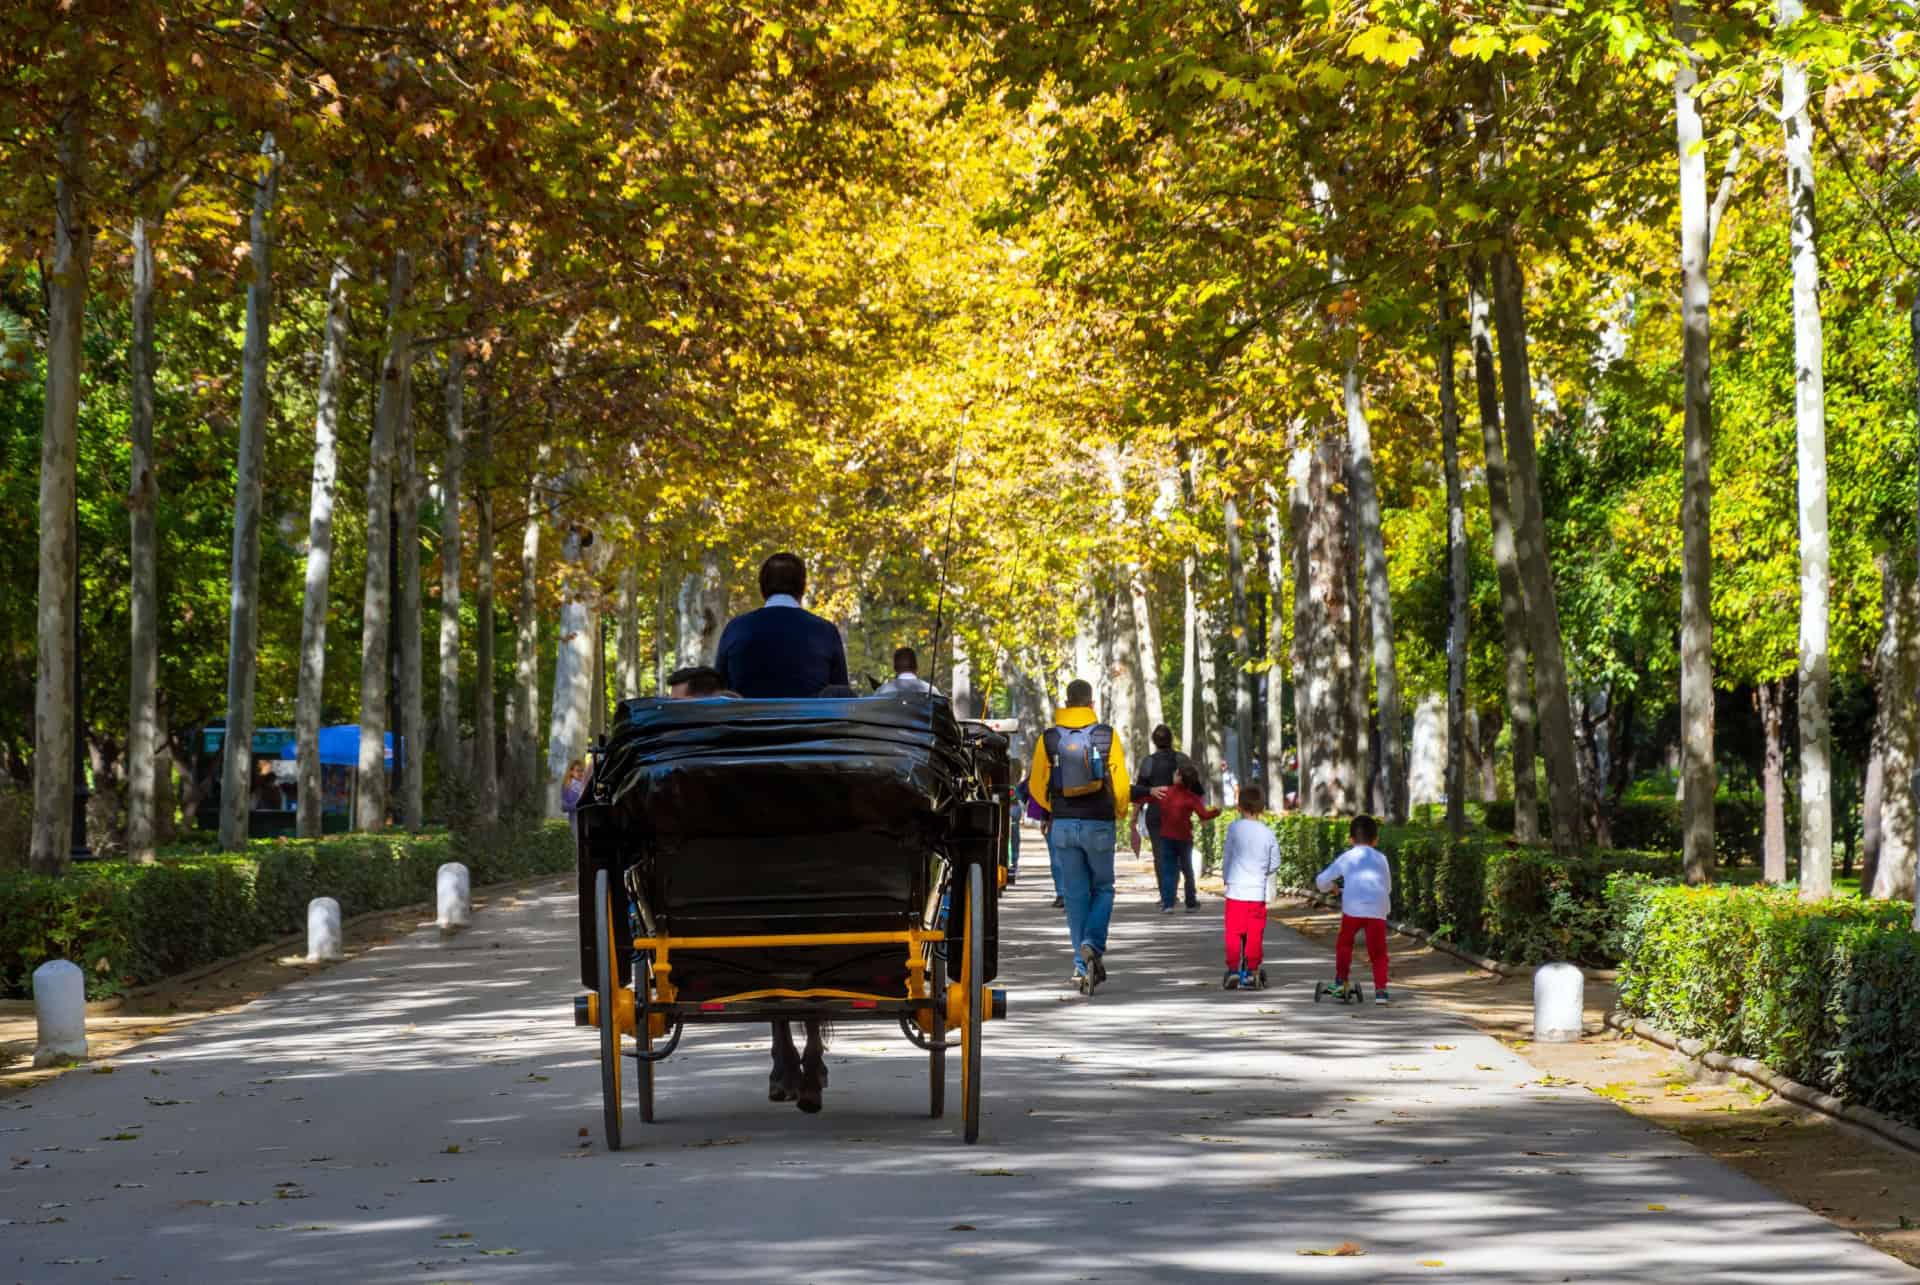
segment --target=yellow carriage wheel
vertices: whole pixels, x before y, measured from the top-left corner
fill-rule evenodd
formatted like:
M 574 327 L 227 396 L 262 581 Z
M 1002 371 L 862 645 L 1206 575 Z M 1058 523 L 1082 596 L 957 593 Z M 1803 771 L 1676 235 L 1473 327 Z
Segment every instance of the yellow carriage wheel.
M 965 1142 L 974 1143 L 979 1137 L 981 1106 L 981 1069 L 982 997 L 984 989 L 985 907 L 985 884 L 982 866 L 976 863 L 968 865 L 965 935 L 962 954 L 962 983 L 966 1006 L 962 1028 L 962 1135 Z
M 618 1019 L 620 983 L 611 878 L 608 870 L 602 869 L 596 873 L 595 890 L 598 1000 L 598 1010 L 601 1039 L 601 1066 L 605 1139 L 609 1151 L 619 1151 L 622 1145 L 622 1105 L 620 1076 L 621 1048 Z

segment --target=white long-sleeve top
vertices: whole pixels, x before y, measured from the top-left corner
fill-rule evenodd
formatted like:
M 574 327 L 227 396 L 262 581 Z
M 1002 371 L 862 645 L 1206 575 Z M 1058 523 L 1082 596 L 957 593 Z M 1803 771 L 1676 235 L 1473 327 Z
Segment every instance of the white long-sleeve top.
M 1227 899 L 1267 903 L 1269 877 L 1280 868 L 1280 853 L 1274 833 L 1261 822 L 1242 816 L 1230 825 L 1224 842 L 1222 870 Z
M 1357 845 L 1343 853 L 1316 877 L 1316 886 L 1323 892 L 1330 891 L 1335 880 L 1343 880 L 1342 913 L 1350 917 L 1386 919 L 1390 915 L 1391 871 L 1385 855 L 1368 845 Z

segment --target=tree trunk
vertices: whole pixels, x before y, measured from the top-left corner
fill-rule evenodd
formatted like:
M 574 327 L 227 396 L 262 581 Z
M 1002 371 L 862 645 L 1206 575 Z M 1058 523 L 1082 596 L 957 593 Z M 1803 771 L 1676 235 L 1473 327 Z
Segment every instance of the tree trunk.
M 1446 702 L 1439 694 L 1428 693 L 1420 698 L 1414 707 L 1407 776 L 1410 808 L 1444 802 L 1448 767 L 1447 748 Z
M 1547 550 L 1534 438 L 1532 395 L 1525 321 L 1523 272 L 1510 246 L 1500 248 L 1493 265 L 1493 300 L 1505 409 L 1510 491 L 1513 503 L 1515 545 L 1530 642 L 1541 742 L 1547 766 L 1552 837 L 1556 852 L 1570 852 L 1581 846 L 1582 834 L 1574 731 L 1555 592 Z
M 1351 639 L 1357 608 L 1352 593 L 1353 546 L 1348 512 L 1344 451 L 1339 443 L 1327 440 L 1314 451 L 1308 481 L 1310 521 L 1307 583 L 1311 606 L 1306 723 L 1316 735 L 1313 795 L 1301 801 L 1308 813 L 1323 816 L 1347 815 L 1362 810 L 1364 761 L 1352 690 L 1358 685 Z
M 462 484 L 466 450 L 465 398 L 466 351 L 464 338 L 449 341 L 443 387 L 446 442 L 441 466 L 440 579 L 437 717 L 436 721 L 437 775 L 442 800 L 450 796 L 447 785 L 463 775 L 460 706 L 462 531 L 461 522 Z
M 48 335 L 38 500 L 39 528 L 36 631 L 37 635 L 33 777 L 34 799 L 30 865 L 35 873 L 56 875 L 65 871 L 72 848 L 74 796 L 76 580 L 77 550 L 76 478 L 78 406 L 80 395 L 91 239 L 77 195 L 85 186 L 81 169 L 86 144 L 77 110 L 70 110 L 62 122 L 53 211 L 53 258 L 45 276 L 48 305 Z
M 725 624 L 729 597 L 724 549 L 708 548 L 702 552 L 700 566 L 683 579 L 678 599 L 679 625 L 678 663 L 681 667 L 711 665 L 715 662 L 720 634 Z
M 332 527 L 338 471 L 338 432 L 339 394 L 349 334 L 349 273 L 344 263 L 336 261 L 331 272 L 316 401 L 315 432 L 296 707 L 297 833 L 304 838 L 319 838 L 323 831 L 323 787 L 317 740 L 323 714 L 330 572 L 333 547 Z
M 638 601 L 638 569 L 633 560 L 632 552 L 628 551 L 617 584 L 615 698 L 620 701 L 641 695 L 641 657 Z
M 508 739 L 508 755 L 513 777 L 514 795 L 521 810 L 544 815 L 544 792 L 539 762 L 540 738 L 537 724 L 539 695 L 538 666 L 539 632 L 537 596 L 541 513 L 541 496 L 537 480 L 529 486 L 526 501 L 526 523 L 522 538 L 519 591 L 515 621 L 515 680 L 510 696 Z
M 1219 723 L 1213 652 L 1215 641 L 1212 618 L 1205 591 L 1204 566 L 1196 553 L 1190 553 L 1184 561 L 1186 631 L 1183 658 L 1183 736 L 1187 754 L 1200 770 L 1209 798 L 1223 804 L 1223 785 L 1218 768 L 1224 757 L 1212 753 L 1214 728 Z M 1180 483 L 1188 510 L 1197 512 L 1200 460 L 1198 451 L 1191 453 Z
M 154 252 L 145 218 L 135 217 L 132 230 L 132 268 L 130 374 L 130 482 L 128 501 L 130 532 L 130 619 L 127 833 L 128 860 L 147 864 L 155 858 L 155 765 L 161 756 L 157 753 L 158 596 L 157 480 L 153 441 L 154 389 L 156 362 L 154 323 Z
M 951 704 L 956 717 L 971 718 L 977 716 L 971 659 L 963 636 L 956 631 L 952 636 L 952 663 L 950 689 Z
M 1304 445 L 1297 448 L 1289 461 L 1288 482 L 1294 592 L 1290 662 L 1292 671 L 1296 762 L 1296 808 L 1307 809 L 1326 767 L 1320 726 L 1313 721 L 1314 708 L 1309 697 L 1317 682 L 1311 645 L 1316 624 L 1309 555 L 1313 519 L 1309 491 L 1313 449 Z
M 1514 511 L 1509 486 L 1489 304 L 1484 267 L 1476 256 L 1468 263 L 1470 339 L 1485 461 L 1492 547 L 1500 593 L 1505 669 L 1505 689 L 1513 759 L 1516 840 L 1527 845 L 1539 842 L 1539 803 L 1536 772 L 1536 718 L 1531 685 L 1531 646 L 1514 529 Z M 1488 728 L 1489 740 L 1497 740 L 1497 728 Z
M 1247 592 L 1247 575 L 1240 534 L 1240 517 L 1236 500 L 1229 494 L 1223 504 L 1231 600 L 1231 641 L 1234 671 L 1232 688 L 1234 724 L 1238 745 L 1232 764 L 1235 775 L 1241 783 L 1251 783 L 1250 766 L 1253 702 L 1253 676 L 1250 671 L 1251 628 Z
M 251 258 L 253 278 L 247 294 L 236 478 L 235 518 L 230 575 L 230 623 L 227 673 L 225 753 L 220 833 L 221 848 L 230 852 L 246 848 L 252 795 L 252 758 L 258 649 L 260 528 L 269 390 L 266 385 L 272 300 L 273 209 L 276 196 L 279 157 L 270 134 L 263 139 L 251 215 Z
M 550 720 L 545 795 L 545 816 L 560 816 L 561 790 L 569 763 L 584 755 L 589 733 L 591 679 L 593 664 L 592 616 L 586 598 L 578 532 L 568 535 L 562 556 L 569 565 L 569 584 L 561 609 Z
M 1784 694 L 1782 680 L 1774 680 L 1756 686 L 1754 696 L 1755 707 L 1761 719 L 1764 741 L 1762 778 L 1763 794 L 1763 836 L 1762 869 L 1764 882 L 1776 885 L 1786 882 L 1787 868 L 1784 806 L 1784 745 L 1783 734 Z
M 606 731 L 608 669 L 604 613 L 593 609 L 590 613 L 590 630 L 593 660 L 589 696 L 589 743 L 598 743 Z
M 1795 403 L 1800 550 L 1799 706 L 1801 827 L 1799 888 L 1803 901 L 1820 901 L 1832 893 L 1831 733 L 1829 718 L 1829 548 L 1822 328 L 1818 297 L 1819 273 L 1815 235 L 1815 190 L 1806 70 L 1801 64 L 1789 58 L 1781 64 L 1781 84 L 1791 248 L 1795 363 Z M 1778 0 L 1778 27 L 1783 29 L 1800 19 L 1801 0 Z
M 1448 525 L 1449 626 L 1447 643 L 1446 736 L 1446 764 L 1443 786 L 1446 802 L 1446 821 L 1449 832 L 1457 837 L 1464 834 L 1467 754 L 1466 715 L 1466 678 L 1469 580 L 1467 565 L 1466 526 L 1459 455 L 1459 414 L 1455 381 L 1455 348 L 1450 283 L 1443 268 L 1438 276 L 1439 302 L 1439 358 L 1438 362 L 1441 427 Z
M 1877 898 L 1911 899 L 1915 894 L 1916 854 L 1920 852 L 1920 822 L 1912 792 L 1904 787 L 1920 764 L 1920 709 L 1915 708 L 1920 682 L 1920 585 L 1902 571 L 1903 560 L 1883 554 L 1881 561 L 1885 625 L 1873 668 L 1878 704 L 1874 730 L 1874 750 L 1884 775 L 1877 827 L 1868 829 L 1869 839 L 1877 838 L 1873 876 L 1862 875 L 1862 888 Z
M 1675 86 L 1680 189 L 1684 394 L 1680 678 L 1680 722 L 1684 873 L 1688 884 L 1705 883 L 1713 869 L 1716 779 L 1713 715 L 1710 516 L 1712 428 L 1709 258 L 1711 229 L 1707 190 L 1704 129 L 1695 95 L 1699 75 L 1690 54 L 1677 64 Z M 1686 47 L 1693 41 L 1691 5 L 1684 0 L 1674 0 L 1673 18 L 1677 39 Z
M 490 405 L 482 398 L 478 407 L 479 475 L 474 490 L 476 526 L 475 647 L 476 682 L 471 780 L 481 825 L 491 826 L 498 821 L 498 776 L 495 734 L 495 620 L 494 597 L 495 557 L 492 489 Z
M 1287 566 L 1285 532 L 1287 516 L 1280 493 L 1270 483 L 1266 487 L 1267 513 L 1269 604 L 1266 649 L 1266 709 L 1263 754 L 1266 794 L 1270 810 L 1281 811 L 1286 807 L 1285 768 L 1285 677 L 1288 673 L 1286 617 L 1284 611 Z
M 1400 690 L 1396 659 L 1390 582 L 1385 553 L 1380 504 L 1374 475 L 1370 427 L 1367 419 L 1357 354 L 1349 354 L 1344 377 L 1344 398 L 1354 486 L 1354 511 L 1364 563 L 1366 590 L 1369 604 L 1373 666 L 1380 740 L 1379 755 L 1383 811 L 1391 823 L 1400 824 L 1407 820 L 1408 802 Z
M 425 746 L 422 587 L 419 529 L 421 481 L 417 463 L 413 417 L 414 404 L 410 373 L 403 387 L 402 413 L 396 445 L 397 463 L 395 489 L 400 582 L 395 622 L 398 633 L 400 741 L 405 743 L 401 764 L 401 821 L 409 831 L 418 831 L 424 823 L 424 752 Z
M 386 750 L 390 636 L 393 595 L 390 577 L 390 524 L 393 499 L 393 470 L 396 436 L 400 432 L 410 368 L 411 326 L 407 317 L 412 277 L 411 259 L 405 251 L 397 251 L 390 276 L 387 321 L 387 350 L 382 363 L 373 438 L 370 444 L 367 487 L 366 564 L 362 625 L 359 742 L 354 809 L 354 829 L 362 831 L 379 830 L 387 825 L 389 795 Z
M 1378 737 L 1373 726 L 1373 706 L 1370 696 L 1368 659 L 1370 623 L 1364 600 L 1363 565 L 1358 525 L 1352 501 L 1354 489 L 1350 459 L 1343 459 L 1344 472 L 1341 481 L 1347 499 L 1341 507 L 1346 543 L 1341 566 L 1343 583 L 1350 608 L 1347 618 L 1345 690 L 1354 734 L 1354 770 L 1358 793 L 1351 811 L 1379 813 L 1379 787 Z

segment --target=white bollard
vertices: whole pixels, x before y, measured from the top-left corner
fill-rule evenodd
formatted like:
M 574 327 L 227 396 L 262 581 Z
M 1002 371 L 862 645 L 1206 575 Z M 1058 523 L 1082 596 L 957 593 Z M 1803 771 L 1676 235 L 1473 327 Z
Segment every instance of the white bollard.
M 464 929 L 469 925 L 471 914 L 471 891 L 469 870 L 463 863 L 451 862 L 439 866 L 437 880 L 438 926 L 443 933 L 454 932 Z
M 1574 1042 L 1582 1038 L 1584 1018 L 1584 975 L 1578 967 L 1570 963 L 1558 962 L 1540 966 L 1534 974 L 1534 1039 L 1541 1042 Z
M 88 1051 L 85 1029 L 85 981 L 81 967 L 67 960 L 51 960 L 36 968 L 31 979 L 37 1020 L 37 1041 L 33 1064 L 37 1069 L 87 1059 Z
M 314 963 L 337 960 L 344 958 L 341 910 L 336 898 L 318 897 L 309 902 L 307 937 L 308 941 L 307 962 Z

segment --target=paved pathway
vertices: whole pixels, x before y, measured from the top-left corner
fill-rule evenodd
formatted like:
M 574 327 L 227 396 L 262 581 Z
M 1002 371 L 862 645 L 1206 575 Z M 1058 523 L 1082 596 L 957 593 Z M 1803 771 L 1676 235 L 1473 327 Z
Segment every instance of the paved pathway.
M 544 890 L 488 912 L 451 945 L 425 932 L 118 1058 L 112 1075 L 73 1073 L 0 1106 L 0 1279 L 68 1281 L 794 1281 L 1005 1280 L 1666 1281 L 1920 1282 L 1920 1275 L 1584 1091 L 1546 1087 L 1506 1048 L 1439 1011 L 1313 1006 L 1311 983 L 1329 970 L 1324 952 L 1288 932 L 1275 933 L 1267 994 L 1218 991 L 1217 901 L 1198 914 L 1158 915 L 1133 864 L 1112 942 L 1113 980 L 1089 1003 L 1068 992 L 1065 933 L 1036 879 L 1009 892 L 1002 978 L 1012 991 L 1012 1018 L 988 1028 L 984 1139 L 964 1148 L 949 1122 L 925 1119 L 925 1060 L 892 1029 L 843 1026 L 832 1053 L 827 1112 L 814 1118 L 764 1101 L 764 1035 L 723 1029 L 694 1033 L 661 1072 L 658 1123 L 617 1156 L 601 1151 L 595 1038 L 568 1025 L 574 963 L 571 891 Z M 1349 1241 L 1366 1257 L 1302 1256 Z

